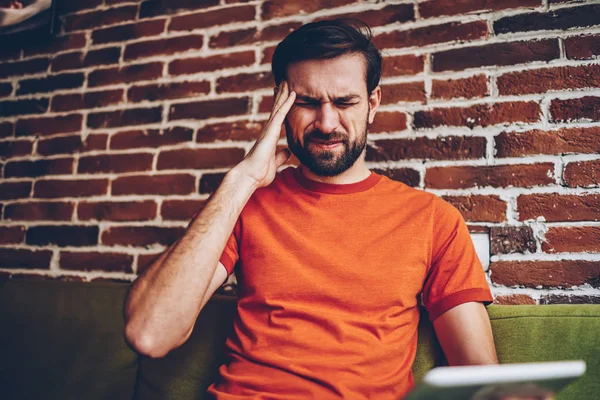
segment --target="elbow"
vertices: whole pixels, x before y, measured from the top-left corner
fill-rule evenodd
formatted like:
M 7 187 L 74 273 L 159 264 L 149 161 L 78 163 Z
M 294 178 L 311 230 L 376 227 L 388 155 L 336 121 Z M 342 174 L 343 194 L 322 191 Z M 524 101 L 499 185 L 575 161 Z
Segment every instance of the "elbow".
M 161 345 L 160 341 L 156 339 L 156 335 L 151 334 L 148 330 L 137 329 L 133 324 L 129 323 L 125 326 L 125 338 L 127 342 L 133 350 L 142 355 L 152 358 L 161 358 L 167 355 L 171 349 L 167 346 Z

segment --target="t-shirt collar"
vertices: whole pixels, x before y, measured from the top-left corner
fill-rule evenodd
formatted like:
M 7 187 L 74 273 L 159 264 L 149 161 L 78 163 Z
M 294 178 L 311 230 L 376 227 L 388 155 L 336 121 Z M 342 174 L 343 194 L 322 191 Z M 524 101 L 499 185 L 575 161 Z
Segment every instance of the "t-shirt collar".
M 317 192 L 333 194 L 342 194 L 355 193 L 365 191 L 373 187 L 379 182 L 381 175 L 375 173 L 371 171 L 370 175 L 368 177 L 361 181 L 349 184 L 334 184 L 315 181 L 306 177 L 302 172 L 300 167 L 298 167 L 293 170 L 293 175 L 296 181 L 303 187 L 308 190 Z

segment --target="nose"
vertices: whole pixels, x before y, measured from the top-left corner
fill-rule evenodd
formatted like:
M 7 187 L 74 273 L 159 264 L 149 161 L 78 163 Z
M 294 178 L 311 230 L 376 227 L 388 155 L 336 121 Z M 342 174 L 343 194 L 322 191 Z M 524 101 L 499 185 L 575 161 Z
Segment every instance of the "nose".
M 331 103 L 323 103 L 320 108 L 316 118 L 315 124 L 315 128 L 319 129 L 322 133 L 328 134 L 335 131 L 338 127 L 339 122 L 339 118 L 338 113 Z

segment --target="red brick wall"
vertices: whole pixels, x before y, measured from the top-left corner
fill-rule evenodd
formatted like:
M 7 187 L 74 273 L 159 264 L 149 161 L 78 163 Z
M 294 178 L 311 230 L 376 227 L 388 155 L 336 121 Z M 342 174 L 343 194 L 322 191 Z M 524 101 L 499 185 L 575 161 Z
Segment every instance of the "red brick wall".
M 384 51 L 383 106 L 371 131 L 367 156 L 371 167 L 402 182 L 440 195 L 458 207 L 474 231 L 489 232 L 492 261 L 489 276 L 500 302 L 600 302 L 600 4 L 595 1 L 521 0 L 405 0 L 384 2 L 343 0 L 277 1 L 185 0 L 160 1 L 76 0 L 63 2 L 61 34 L 50 45 L 38 44 L 19 50 L 14 43 L 0 43 L 0 215 L 0 274 L 12 278 L 131 279 L 183 232 L 188 220 L 216 187 L 225 172 L 243 158 L 268 115 L 273 85 L 269 63 L 275 44 L 291 30 L 308 21 L 335 16 L 359 16 L 374 28 L 376 44 Z

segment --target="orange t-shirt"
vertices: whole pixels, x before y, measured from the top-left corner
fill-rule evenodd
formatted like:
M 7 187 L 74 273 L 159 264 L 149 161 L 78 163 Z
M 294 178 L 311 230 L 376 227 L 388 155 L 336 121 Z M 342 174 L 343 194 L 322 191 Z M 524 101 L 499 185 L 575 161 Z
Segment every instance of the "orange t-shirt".
M 236 266 L 239 296 L 233 334 L 226 342 L 228 360 L 220 369 L 220 378 L 207 391 L 218 399 L 399 399 L 414 386 L 411 368 L 416 352 L 420 296 L 432 320 L 449 309 L 464 302 L 493 300 L 464 221 L 456 209 L 433 194 L 418 190 L 375 173 L 359 183 L 343 185 L 325 184 L 307 179 L 299 169 L 288 168 L 277 175 L 272 184 L 255 192 L 243 210 L 221 258 L 221 262 L 231 274 Z

